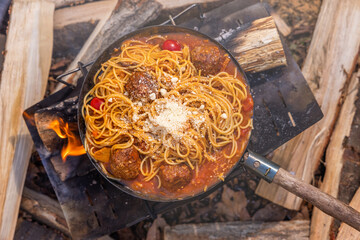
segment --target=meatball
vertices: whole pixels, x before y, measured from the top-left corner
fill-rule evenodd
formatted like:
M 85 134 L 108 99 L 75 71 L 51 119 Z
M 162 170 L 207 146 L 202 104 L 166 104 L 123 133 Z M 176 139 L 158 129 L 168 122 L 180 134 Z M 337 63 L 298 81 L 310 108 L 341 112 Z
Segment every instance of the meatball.
M 194 65 L 197 70 L 200 71 L 201 69 L 201 74 L 202 76 L 215 75 L 220 72 L 221 66 L 222 68 L 221 59 L 221 54 L 219 49 L 215 46 L 196 46 L 191 52 L 191 58 Z
M 137 150 L 133 147 L 128 147 L 130 148 L 123 149 L 119 149 L 114 151 L 110 158 L 109 168 L 110 171 L 115 177 L 120 178 L 126 180 L 134 179 L 135 178 L 139 175 L 140 171 L 140 167 L 141 161 Z
M 160 168 L 159 172 L 159 176 L 161 180 L 161 185 L 168 190 L 172 191 L 176 191 L 178 189 L 182 188 L 188 184 L 189 184 L 192 178 L 192 173 L 189 167 L 185 164 L 181 164 L 177 165 L 162 165 Z
M 134 72 L 129 79 L 125 86 L 126 91 L 129 93 L 130 97 L 134 98 L 134 99 L 143 101 L 147 102 L 151 100 L 155 100 L 152 97 L 157 95 L 158 82 L 149 73 L 143 72 Z

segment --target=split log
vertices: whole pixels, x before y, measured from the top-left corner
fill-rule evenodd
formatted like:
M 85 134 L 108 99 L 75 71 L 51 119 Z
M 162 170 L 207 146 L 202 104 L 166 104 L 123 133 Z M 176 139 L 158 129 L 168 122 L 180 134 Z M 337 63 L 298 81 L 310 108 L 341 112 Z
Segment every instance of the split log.
M 286 59 L 283 47 L 273 18 L 270 16 L 264 18 L 258 19 L 248 24 L 248 26 L 234 35 L 230 41 L 229 45 L 233 51 L 235 57 L 245 71 L 250 72 L 258 72 L 277 67 L 286 65 Z M 85 45 L 79 54 L 70 66 L 69 69 L 76 68 L 75 64 L 80 60 L 87 62 L 94 59 L 104 48 L 100 43 L 104 46 L 108 46 L 111 42 L 117 39 L 112 35 L 111 40 L 104 33 L 97 35 L 96 41 L 92 43 L 92 47 L 88 48 L 86 53 L 84 52 L 86 48 Z M 77 78 L 78 75 L 74 74 L 72 78 L 68 78 L 67 81 L 71 81 Z M 116 27 L 112 25 L 112 28 L 107 30 L 107 32 L 113 32 Z M 115 18 L 111 17 L 108 23 L 113 22 Z M 59 86 L 60 89 L 63 86 Z
M 59 137 L 55 131 L 49 128 L 51 122 L 55 121 L 59 121 L 59 117 L 55 114 L 46 114 L 46 112 L 44 113 L 35 113 L 34 118 L 37 129 L 40 137 L 47 151 L 52 152 L 56 150 L 60 149 L 63 143 L 62 139 Z
M 76 125 L 77 119 L 77 104 L 78 96 L 72 97 L 54 105 L 38 110 L 34 115 L 34 121 L 40 137 L 47 151 L 53 153 L 57 150 L 59 150 L 62 145 L 64 141 L 59 137 L 54 130 L 50 129 L 50 124 L 54 121 L 69 123 L 70 126 Z
M 85 63 L 96 59 L 97 56 L 112 43 L 123 35 L 139 28 L 158 16 L 161 9 L 161 5 L 153 0 L 147 1 L 143 0 L 136 3 L 130 0 L 121 1 L 121 2 L 112 13 L 102 19 L 98 24 L 74 60 L 67 69 L 70 70 L 76 68 L 79 61 Z M 66 81 L 76 83 L 80 73 L 75 73 L 67 78 Z M 55 90 L 56 92 L 64 86 L 60 84 Z
M 35 219 L 47 225 L 60 231 L 69 236 L 71 236 L 64 216 L 59 203 L 45 195 L 42 194 L 25 187 L 23 191 L 21 203 L 21 208 L 25 211 L 32 215 Z
M 12 239 L 14 234 L 21 197 L 22 190 L 28 164 L 32 149 L 33 144 L 22 116 L 23 111 L 40 100 L 44 95 L 51 62 L 51 58 L 53 37 L 53 23 L 54 3 L 44 0 L 14 0 L 10 18 L 10 22 L 6 45 L 6 55 L 1 79 L 0 94 L 0 143 L 0 234 L 0 239 Z
M 181 1 L 175 0 L 155 0 L 160 4 L 161 4 L 163 9 L 171 9 L 185 7 L 192 4 L 196 3 L 200 3 L 200 4 L 217 2 L 224 1 L 222 0 L 185 0 Z M 54 0 L 56 9 L 61 8 L 77 5 L 79 6 L 84 5 L 85 0 Z
M 207 3 L 217 2 L 220 0 L 185 0 L 181 1 L 175 0 L 155 0 L 160 3 L 164 9 L 171 9 L 185 7 L 192 4 L 198 3 L 202 4 Z
M 64 236 L 54 230 L 43 225 L 37 224 L 39 223 L 29 221 L 22 218 L 19 218 L 16 229 L 16 234 L 15 232 L 14 240 L 30 239 L 43 240 L 57 240 L 66 239 Z
M 286 65 L 286 59 L 283 47 L 273 17 L 269 16 L 264 18 L 258 19 L 252 22 L 249 27 L 239 32 L 231 41 L 230 45 L 236 59 L 245 71 L 250 72 L 259 72 L 280 66 Z
M 199 240 L 212 239 L 250 239 L 254 240 L 261 239 L 309 239 L 309 220 L 295 220 L 293 221 L 269 222 L 264 223 L 258 222 L 234 222 L 218 223 L 196 224 L 187 224 L 170 227 L 165 227 L 164 232 L 164 240 L 187 239 Z
M 148 231 L 146 236 L 146 240 L 156 240 L 161 239 L 161 233 L 165 226 L 169 226 L 168 225 L 165 220 L 162 216 L 158 216 L 153 222 L 151 225 L 151 226 Z
M 54 28 L 57 29 L 62 28 L 69 25 L 78 23 L 85 22 L 100 20 L 104 18 L 104 16 L 108 16 L 113 10 L 117 2 L 116 0 L 106 0 L 102 1 L 98 1 L 72 7 L 64 8 L 59 9 L 55 11 L 54 16 Z
M 311 182 L 314 171 L 318 165 L 330 138 L 331 132 L 339 111 L 339 105 L 342 94 L 342 90 L 350 78 L 347 73 L 351 73 L 355 67 L 360 43 L 360 16 L 358 13 L 360 10 L 360 2 L 356 0 L 333 1 L 325 0 L 322 5 L 313 37 L 305 63 L 302 71 L 310 86 L 324 114 L 324 118 L 319 122 L 275 151 L 272 160 L 307 183 Z M 264 181 L 261 181 L 256 191 L 257 194 L 286 208 L 298 210 L 302 201 L 303 200 L 275 185 L 270 185 Z
M 360 85 L 359 87 L 357 97 L 357 99 L 355 103 L 356 111 L 354 119 L 351 128 L 350 136 L 344 140 L 344 144 L 345 150 L 343 157 L 343 166 L 341 172 L 339 187 L 338 195 L 338 199 L 346 203 L 350 203 L 353 197 L 357 190 L 360 186 L 360 127 Z M 337 231 L 340 226 L 341 222 L 335 219 L 333 226 L 331 228 L 331 235 L 334 235 L 333 231 Z M 360 57 L 357 64 L 360 65 Z
M 161 8 L 161 7 L 157 2 L 151 1 L 139 1 L 137 4 L 133 1 L 129 0 L 127 1 L 122 1 L 120 5 L 116 7 L 111 16 L 102 27 L 96 36 L 92 39 L 88 40 L 91 44 L 86 50 L 85 52 L 83 48 L 77 57 L 79 61 L 88 62 L 92 60 L 111 44 L 119 38 L 127 33 L 133 31 L 142 26 L 157 16 Z M 77 67 L 77 61 L 76 64 Z
M 55 13 L 58 12 L 54 21 L 57 22 L 54 33 L 54 50 L 57 54 L 54 56 L 65 56 L 72 60 L 78 55 L 81 49 L 84 48 L 85 43 L 89 42 L 89 39 L 93 38 L 101 29 L 111 14 L 115 7 L 117 2 L 116 0 L 110 0 L 106 2 L 107 7 L 101 7 L 101 15 L 95 14 L 95 18 L 100 17 L 100 18 L 88 21 L 85 21 L 90 18 L 86 18 L 86 16 L 90 17 L 86 11 L 88 11 L 91 13 L 95 3 L 89 3 L 73 7 L 69 7 L 62 9 L 56 10 Z M 72 15 L 76 18 L 70 19 Z M 72 70 L 75 67 L 70 66 Z M 80 15 L 79 19 L 76 15 Z M 77 20 L 82 21 L 76 23 Z M 63 21 L 66 24 L 62 24 Z
M 55 3 L 55 7 L 56 9 L 59 8 L 70 6 L 79 5 L 84 3 L 86 1 L 84 0 L 51 0 Z
M 353 74 L 346 94 L 346 98 L 342 108 L 329 144 L 326 153 L 325 164 L 326 162 L 326 172 L 322 184 L 320 185 L 320 189 L 331 196 L 337 197 L 339 187 L 341 172 L 343 165 L 343 156 L 345 149 L 343 144 L 345 139 L 350 136 L 351 127 L 355 113 L 355 103 L 359 86 L 360 71 Z M 317 208 L 314 208 L 311 223 L 311 239 L 330 239 L 330 228 L 334 219 Z
M 279 14 L 277 14 L 272 8 L 270 11 L 271 16 L 273 17 L 277 27 L 279 31 L 282 35 L 286 37 L 287 36 L 291 33 L 292 30 L 290 26 L 288 26 L 286 22 L 281 18 Z
M 360 238 L 360 231 L 358 231 L 355 229 L 351 227 L 346 224 L 342 223 L 340 227 L 338 235 L 336 239 L 339 240 L 359 240 Z M 359 187 L 353 198 L 350 204 L 350 206 L 357 210 L 358 211 L 360 211 L 360 189 Z

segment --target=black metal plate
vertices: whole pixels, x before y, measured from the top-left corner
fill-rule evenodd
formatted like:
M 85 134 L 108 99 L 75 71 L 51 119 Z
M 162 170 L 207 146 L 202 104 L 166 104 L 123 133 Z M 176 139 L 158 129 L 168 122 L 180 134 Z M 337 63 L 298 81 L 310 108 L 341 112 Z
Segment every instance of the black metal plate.
M 25 111 L 25 121 L 30 132 L 35 145 L 58 199 L 65 216 L 69 229 L 74 239 L 80 238 L 97 237 L 117 230 L 124 227 L 132 225 L 150 216 L 146 203 L 142 200 L 131 196 L 119 190 L 103 178 L 95 169 L 85 154 L 75 159 L 69 159 L 65 164 L 71 165 L 70 161 L 77 161 L 79 166 L 88 170 L 82 174 L 79 170 L 77 175 L 64 181 L 60 180 L 60 175 L 54 167 L 52 161 L 62 161 L 59 152 L 50 153 L 45 148 L 35 125 L 34 114 L 38 111 L 46 108 L 71 97 L 75 93 L 79 94 L 79 89 L 74 91 L 70 88 L 66 87 L 31 107 Z
M 98 237 L 115 231 L 122 228 L 133 225 L 147 218 L 155 218 L 157 214 L 161 213 L 189 202 L 195 199 L 167 203 L 146 201 L 132 196 L 120 190 L 108 181 L 95 169 L 87 155 L 69 158 L 63 163 L 59 151 L 50 153 L 46 149 L 38 133 L 35 123 L 34 114 L 68 99 L 79 94 L 80 88 L 73 90 L 67 86 L 65 88 L 27 109 L 24 113 L 24 118 L 47 174 L 53 187 L 67 222 L 70 231 L 74 239 L 78 239 Z M 74 161 L 77 168 L 71 176 L 61 180 L 61 175 L 55 164 L 60 162 L 62 169 L 68 169 L 74 167 Z M 204 197 L 217 189 L 215 188 L 200 197 Z M 76 112 L 72 115 L 66 118 L 76 117 Z M 217 187 L 220 187 L 225 183 L 223 182 Z

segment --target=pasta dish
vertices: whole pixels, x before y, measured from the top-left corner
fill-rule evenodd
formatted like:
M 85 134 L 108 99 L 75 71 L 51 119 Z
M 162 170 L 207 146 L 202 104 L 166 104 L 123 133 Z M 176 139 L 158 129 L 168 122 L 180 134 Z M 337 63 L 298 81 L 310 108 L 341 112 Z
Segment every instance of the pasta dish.
M 85 96 L 82 112 L 86 126 L 85 149 L 102 167 L 105 172 L 122 181 L 133 190 L 152 195 L 162 195 L 174 198 L 178 198 L 204 191 L 216 181 L 223 180 L 245 150 L 252 126 L 252 117 L 253 101 L 243 77 L 225 51 L 210 41 L 184 33 L 172 33 L 128 39 L 114 52 L 109 60 L 103 63 L 94 78 L 94 86 Z

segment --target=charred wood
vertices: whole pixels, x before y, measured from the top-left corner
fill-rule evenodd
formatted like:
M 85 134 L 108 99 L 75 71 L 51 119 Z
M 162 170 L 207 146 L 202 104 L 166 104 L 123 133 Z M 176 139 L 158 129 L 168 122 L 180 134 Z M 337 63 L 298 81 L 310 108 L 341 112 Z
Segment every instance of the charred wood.
M 36 220 L 56 229 L 60 231 L 69 236 L 70 235 L 67 224 L 59 203 L 45 195 L 42 194 L 25 187 L 23 191 L 21 206 L 22 209 L 32 215 Z
M 164 234 L 164 240 L 186 239 L 203 240 L 211 238 L 212 239 L 250 239 L 254 240 L 261 239 L 302 239 L 304 240 L 309 238 L 309 220 L 295 220 L 293 221 L 287 221 L 266 223 L 260 222 L 235 222 L 219 223 L 197 224 L 178 225 L 171 227 L 165 227 Z

